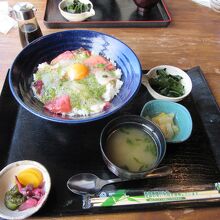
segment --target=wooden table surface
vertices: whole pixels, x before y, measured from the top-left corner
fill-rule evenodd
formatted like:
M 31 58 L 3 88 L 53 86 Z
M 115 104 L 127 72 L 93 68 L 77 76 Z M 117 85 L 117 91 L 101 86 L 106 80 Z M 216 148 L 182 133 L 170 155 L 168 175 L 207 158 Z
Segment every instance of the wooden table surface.
M 139 58 L 143 69 L 148 69 L 158 65 L 165 64 L 173 65 L 184 69 L 188 69 L 196 66 L 200 66 L 205 74 L 205 76 L 218 104 L 220 105 L 220 25 L 220 13 L 217 13 L 208 8 L 196 4 L 189 0 L 165 0 L 172 17 L 172 23 L 166 28 L 125 28 L 121 29 L 107 28 L 92 28 L 92 29 L 112 35 L 120 39 L 132 48 Z M 62 219 L 81 219 L 85 220 L 96 219 L 102 220 L 107 219 L 112 220 L 117 219 L 128 220 L 139 219 L 170 220 L 179 219 L 184 220 L 191 219 L 195 220 L 210 219 L 220 219 L 220 208 L 211 208 L 192 209 L 174 210 L 151 211 L 131 213 L 104 215 L 80 216 L 61 218 Z M 6 35 L 0 34 L 0 90 L 1 90 L 8 69 L 16 56 L 22 50 L 17 29 L 13 29 Z M 46 0 L 28 0 L 35 5 L 37 9 L 37 19 L 44 35 L 59 31 L 61 29 L 47 29 L 43 23 L 43 18 L 46 4 Z M 9 5 L 11 6 L 17 1 L 13 0 L 9 0 Z

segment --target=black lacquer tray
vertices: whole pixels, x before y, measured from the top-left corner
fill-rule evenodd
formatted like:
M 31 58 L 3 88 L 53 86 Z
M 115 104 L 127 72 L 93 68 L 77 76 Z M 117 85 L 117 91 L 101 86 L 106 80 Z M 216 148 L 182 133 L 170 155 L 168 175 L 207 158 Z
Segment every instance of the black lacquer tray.
M 146 88 L 142 86 L 133 101 L 117 113 L 106 119 L 84 125 L 63 125 L 41 119 L 33 115 L 18 105 L 12 95 L 6 80 L 0 99 L 0 169 L 12 162 L 25 159 L 38 161 L 46 166 L 51 176 L 52 184 L 51 192 L 45 206 L 35 215 L 40 216 L 60 216 L 81 214 L 104 213 L 144 210 L 171 208 L 220 205 L 219 200 L 205 200 L 198 202 L 174 202 L 167 204 L 161 203 L 141 205 L 111 207 L 107 208 L 100 208 L 82 209 L 82 198 L 68 191 L 66 184 L 67 179 L 74 174 L 81 172 L 92 172 L 105 179 L 112 178 L 115 176 L 106 168 L 102 159 L 99 147 L 99 139 L 100 133 L 105 124 L 113 118 L 120 115 L 127 114 L 140 114 L 143 105 L 151 98 Z M 193 83 L 193 88 L 192 92 L 181 104 L 187 107 L 191 114 L 193 121 L 193 131 L 191 136 L 186 142 L 178 144 L 168 144 L 166 155 L 161 165 L 169 165 L 173 170 L 173 174 L 167 177 L 132 182 L 114 185 L 110 185 L 102 190 L 131 189 L 149 189 L 153 187 L 164 187 L 170 189 L 178 187 L 192 189 L 198 185 L 212 183 L 220 181 L 220 152 L 219 143 L 220 121 L 220 113 L 219 108 L 209 89 L 202 72 L 198 66 L 188 71 Z
M 171 21 L 171 17 L 166 5 L 163 0 L 161 0 L 152 8 L 148 12 L 143 15 L 137 14 L 137 8 L 133 1 L 134 0 L 92 0 L 93 5 L 96 13 L 95 16 L 89 18 L 85 21 L 79 22 L 71 22 L 62 17 L 59 11 L 58 6 L 60 0 L 47 0 L 44 17 L 44 24 L 49 28 L 72 28 L 107 27 L 167 27 Z

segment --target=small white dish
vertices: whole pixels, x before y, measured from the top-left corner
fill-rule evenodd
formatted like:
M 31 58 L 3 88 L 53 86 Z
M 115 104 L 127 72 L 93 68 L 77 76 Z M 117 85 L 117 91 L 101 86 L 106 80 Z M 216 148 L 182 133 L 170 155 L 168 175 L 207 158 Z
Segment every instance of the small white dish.
M 46 168 L 41 164 L 37 162 L 28 160 L 22 160 L 24 161 L 19 161 L 12 163 L 8 165 L 0 171 L 0 218 L 13 220 L 22 219 L 26 218 L 32 215 L 40 209 L 45 202 L 49 194 L 51 186 L 51 181 L 50 176 Z M 15 184 L 15 175 L 16 175 L 21 171 L 26 169 L 29 168 L 37 168 L 42 173 L 45 184 L 44 186 L 45 192 L 44 196 L 41 198 L 40 202 L 37 206 L 27 209 L 23 211 L 19 211 L 17 210 L 13 211 L 9 209 L 5 206 L 4 201 L 5 193 L 12 188 Z
M 86 4 L 90 4 L 91 6 L 90 11 L 82 13 L 73 13 L 67 12 L 63 10 L 66 5 L 66 0 L 62 0 L 59 4 L 58 7 L 61 14 L 64 18 L 70 21 L 77 22 L 78 22 L 82 21 L 90 17 L 95 15 L 95 11 L 94 11 L 92 2 L 88 0 L 80 0 L 80 2 Z
M 169 101 L 178 102 L 182 100 L 187 96 L 189 95 L 192 89 L 192 82 L 188 74 L 179 68 L 173 66 L 167 65 L 159 65 L 161 66 L 157 66 L 148 71 L 148 73 L 142 76 L 142 84 L 145 85 L 149 92 L 153 98 L 161 100 L 165 100 Z M 184 95 L 177 97 L 170 97 L 164 96 L 155 91 L 151 86 L 149 82 L 149 79 L 154 77 L 158 74 L 155 71 L 166 68 L 166 72 L 171 75 L 178 75 L 182 77 L 181 83 L 184 87 L 185 91 Z

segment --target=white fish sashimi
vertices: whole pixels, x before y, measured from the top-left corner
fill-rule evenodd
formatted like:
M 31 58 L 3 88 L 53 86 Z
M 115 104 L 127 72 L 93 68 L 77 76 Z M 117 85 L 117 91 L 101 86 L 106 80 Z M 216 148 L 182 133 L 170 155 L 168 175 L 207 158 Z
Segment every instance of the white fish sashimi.
M 106 101 L 108 101 L 112 100 L 115 95 L 117 95 L 123 83 L 122 81 L 118 80 L 116 80 L 114 84 L 112 83 L 108 83 L 106 86 L 106 91 L 102 96 L 102 98 Z
M 114 71 L 116 78 L 120 79 L 122 75 L 121 69 L 117 69 Z
M 93 113 L 98 113 L 102 111 L 105 105 L 105 103 L 101 102 L 103 103 L 99 103 L 91 106 L 90 109 Z
M 103 71 L 96 71 L 95 74 L 96 79 L 100 85 L 106 85 L 110 82 L 117 79 L 117 78 L 112 76 L 112 75 L 107 72 Z

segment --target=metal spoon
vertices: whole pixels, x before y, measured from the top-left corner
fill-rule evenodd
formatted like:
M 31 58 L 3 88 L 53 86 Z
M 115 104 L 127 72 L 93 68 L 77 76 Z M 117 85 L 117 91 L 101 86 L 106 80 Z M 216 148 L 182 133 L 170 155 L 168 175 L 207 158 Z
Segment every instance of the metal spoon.
M 106 180 L 101 179 L 95 175 L 91 173 L 80 173 L 71 177 L 67 182 L 67 186 L 69 190 L 78 195 L 89 194 L 93 195 L 97 193 L 101 190 L 103 186 L 114 183 L 122 182 L 127 181 L 131 181 L 131 179 L 122 179 L 118 178 Z M 172 173 L 172 169 L 168 166 L 164 166 L 159 168 L 154 169 L 151 173 L 147 174 L 143 179 L 159 177 L 163 177 L 171 174 Z

